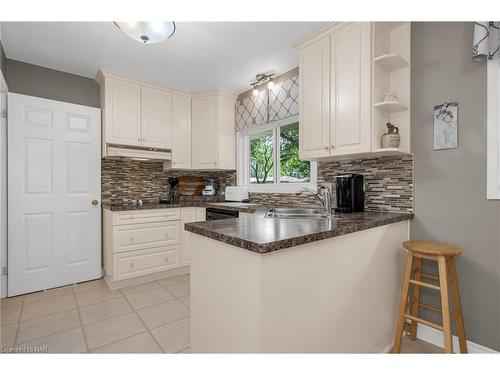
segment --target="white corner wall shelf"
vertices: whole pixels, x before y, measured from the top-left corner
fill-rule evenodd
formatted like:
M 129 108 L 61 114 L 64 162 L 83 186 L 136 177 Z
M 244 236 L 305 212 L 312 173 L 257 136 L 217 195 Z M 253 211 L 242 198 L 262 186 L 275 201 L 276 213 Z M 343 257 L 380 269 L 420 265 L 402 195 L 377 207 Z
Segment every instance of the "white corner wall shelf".
M 380 65 L 386 70 L 390 72 L 404 68 L 409 65 L 408 61 L 400 55 L 396 53 L 386 53 L 374 58 L 374 62 Z
M 407 106 L 398 101 L 383 101 L 374 104 L 374 107 L 389 113 L 395 113 L 408 110 Z

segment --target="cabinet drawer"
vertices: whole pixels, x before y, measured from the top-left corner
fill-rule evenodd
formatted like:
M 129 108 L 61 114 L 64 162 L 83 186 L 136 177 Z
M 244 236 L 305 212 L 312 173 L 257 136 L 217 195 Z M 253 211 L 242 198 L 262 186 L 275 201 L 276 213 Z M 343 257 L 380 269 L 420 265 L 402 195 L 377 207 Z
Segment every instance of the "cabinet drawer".
M 174 268 L 179 267 L 179 260 L 180 246 L 168 246 L 166 247 L 154 248 L 145 250 L 114 254 L 113 257 L 114 270 L 113 281 L 121 280 L 129 278 L 141 276 Z
M 168 209 L 163 209 L 139 210 L 126 211 L 114 213 L 113 218 L 113 225 L 134 224 L 157 222 L 163 221 L 176 220 L 180 220 L 180 208 L 170 208 Z
M 181 243 L 180 242 L 180 221 L 166 221 L 168 222 L 122 225 L 113 227 L 113 253 L 163 246 Z

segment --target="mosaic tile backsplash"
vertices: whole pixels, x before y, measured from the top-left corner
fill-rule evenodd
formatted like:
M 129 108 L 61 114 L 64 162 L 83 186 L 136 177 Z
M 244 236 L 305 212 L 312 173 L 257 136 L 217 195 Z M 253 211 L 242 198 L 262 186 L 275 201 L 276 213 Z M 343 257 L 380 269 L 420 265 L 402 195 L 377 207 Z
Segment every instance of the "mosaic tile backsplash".
M 323 162 L 318 162 L 318 185 L 333 182 L 333 175 L 346 172 L 359 173 L 365 176 L 365 210 L 408 212 L 413 212 L 413 157 L 409 155 L 359 159 Z M 157 202 L 160 197 L 165 197 L 168 193 L 168 176 L 177 177 L 181 175 L 191 175 L 216 179 L 219 184 L 218 195 L 222 198 L 225 187 L 236 184 L 236 171 L 193 171 L 187 170 L 163 171 L 163 164 L 159 162 L 147 162 L 128 160 L 118 160 L 102 159 L 102 204 L 115 204 L 128 203 L 134 199 L 141 199 L 145 202 Z M 250 201 L 270 205 L 315 206 L 320 206 L 319 200 L 310 195 L 258 193 L 250 193 Z M 333 190 L 332 201 L 335 206 L 335 194 Z
M 101 198 L 103 204 L 126 204 L 135 199 L 141 199 L 146 203 L 157 203 L 159 199 L 167 196 L 169 190 L 168 177 L 177 177 L 181 175 L 199 176 L 205 178 L 213 178 L 218 182 L 219 186 L 217 192 L 219 196 L 222 196 L 226 185 L 236 185 L 236 175 L 235 171 L 201 171 L 179 170 L 163 171 L 163 162 L 138 161 L 119 159 L 102 159 L 101 166 Z
M 318 162 L 318 185 L 325 183 L 332 184 L 334 175 L 347 172 L 363 174 L 365 178 L 365 210 L 376 211 L 407 212 L 413 212 L 413 158 L 412 155 L 392 156 L 323 162 Z M 283 194 L 251 193 L 250 200 L 260 203 L 274 205 L 311 206 L 321 206 L 317 198 L 310 195 Z M 332 203 L 334 207 L 336 200 L 334 186 L 333 185 Z
M 413 155 L 397 155 L 372 158 L 344 160 L 338 161 L 322 162 L 318 163 L 318 186 L 325 182 L 331 183 L 335 174 L 348 172 L 357 173 L 364 175 L 365 181 L 365 210 L 376 211 L 384 211 L 413 212 Z M 335 193 L 332 198 L 335 203 Z

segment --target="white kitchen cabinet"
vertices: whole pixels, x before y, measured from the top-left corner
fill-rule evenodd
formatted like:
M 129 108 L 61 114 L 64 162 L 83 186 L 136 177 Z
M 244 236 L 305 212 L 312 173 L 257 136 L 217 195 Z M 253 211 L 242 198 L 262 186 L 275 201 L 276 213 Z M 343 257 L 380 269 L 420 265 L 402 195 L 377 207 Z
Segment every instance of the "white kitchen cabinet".
M 184 226 L 186 223 L 195 222 L 197 221 L 197 207 L 187 207 L 182 209 L 181 214 L 181 240 L 182 244 L 181 249 L 181 264 L 190 264 L 190 240 L 189 242 L 190 233 L 184 230 Z
M 103 209 L 103 246 L 105 279 L 109 286 L 114 289 L 188 272 L 191 258 L 191 250 L 190 233 L 184 230 L 184 224 L 190 222 L 205 221 L 205 207 L 184 207 L 182 208 L 152 209 L 121 211 L 112 211 L 108 209 Z
M 115 254 L 113 256 L 113 273 L 115 282 L 148 275 L 177 268 L 179 265 L 179 245 L 167 246 Z
M 192 169 L 235 169 L 236 160 L 235 159 L 235 106 L 236 96 L 222 91 L 215 91 L 193 96 L 192 103 Z
M 101 87 L 101 94 L 103 130 L 103 139 L 106 143 L 133 146 L 141 146 L 141 86 L 137 83 L 130 81 L 108 78 Z
M 136 146 L 152 149 L 170 150 L 173 146 L 172 137 L 173 94 L 170 90 L 131 79 L 100 70 L 96 78 L 101 88 L 102 124 L 102 131 L 103 157 L 108 156 L 108 145 L 123 146 Z
M 184 230 L 184 224 L 192 222 L 206 221 L 206 209 L 201 207 L 187 207 L 181 209 L 181 264 L 186 265 L 190 264 L 191 258 L 191 244 L 190 239 L 191 233 Z
M 142 140 L 142 145 L 146 147 L 165 149 L 172 149 L 172 94 L 165 90 L 148 86 L 141 87 Z
M 355 23 L 339 23 L 299 44 L 300 90 L 301 109 L 300 114 L 300 157 L 306 159 L 313 159 L 370 152 L 371 146 L 371 24 L 367 22 L 357 22 Z
M 105 279 L 109 286 L 114 289 L 174 275 L 165 274 L 164 271 L 185 272 L 189 270 L 182 270 L 181 257 L 182 240 L 181 221 L 181 208 L 176 208 L 159 209 L 122 211 L 115 212 L 108 209 L 103 209 L 103 247 Z
M 324 157 L 330 155 L 330 111 L 329 96 L 330 84 L 330 37 L 328 36 L 319 40 L 315 43 L 306 47 L 300 51 L 300 73 L 299 77 L 300 103 L 299 117 L 300 157 L 306 159 Z
M 366 22 L 352 24 L 333 33 L 331 37 L 330 112 L 330 156 L 371 152 L 371 24 Z
M 174 94 L 172 100 L 172 156 L 171 167 L 181 169 L 191 169 L 191 97 L 182 95 Z
M 201 207 L 197 207 L 196 210 L 196 216 L 197 214 L 196 220 L 197 222 L 206 221 L 206 208 Z

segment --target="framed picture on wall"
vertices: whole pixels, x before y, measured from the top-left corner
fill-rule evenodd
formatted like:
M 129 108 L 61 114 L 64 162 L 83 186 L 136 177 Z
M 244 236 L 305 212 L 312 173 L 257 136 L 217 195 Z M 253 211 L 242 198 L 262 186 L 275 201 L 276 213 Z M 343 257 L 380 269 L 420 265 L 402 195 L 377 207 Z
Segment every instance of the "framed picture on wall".
M 434 150 L 453 149 L 458 147 L 458 105 L 457 101 L 452 103 L 445 103 L 440 105 L 434 106 Z

